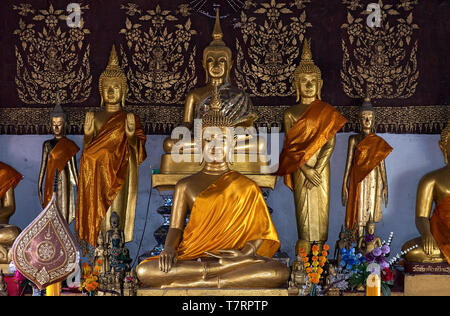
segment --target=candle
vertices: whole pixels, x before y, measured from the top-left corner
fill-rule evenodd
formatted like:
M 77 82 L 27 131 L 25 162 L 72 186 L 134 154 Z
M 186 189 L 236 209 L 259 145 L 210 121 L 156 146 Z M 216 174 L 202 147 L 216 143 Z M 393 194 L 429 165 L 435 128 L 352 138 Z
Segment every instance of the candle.
M 378 274 L 374 273 L 373 273 L 369 275 L 366 282 L 366 296 L 381 296 L 381 280 Z
M 61 282 L 57 282 L 55 283 L 50 285 L 46 287 L 46 296 L 61 296 Z

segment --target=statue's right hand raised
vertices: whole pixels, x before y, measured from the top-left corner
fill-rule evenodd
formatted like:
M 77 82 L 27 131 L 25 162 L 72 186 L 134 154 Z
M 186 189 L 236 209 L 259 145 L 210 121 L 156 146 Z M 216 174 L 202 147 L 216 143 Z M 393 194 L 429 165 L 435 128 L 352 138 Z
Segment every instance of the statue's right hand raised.
M 87 135 L 93 135 L 94 131 L 94 112 L 87 112 L 86 114 L 84 126 L 84 134 Z
M 177 261 L 177 254 L 176 250 L 172 247 L 170 246 L 166 246 L 159 256 L 159 268 L 161 271 L 166 273 L 170 271 L 172 267 Z

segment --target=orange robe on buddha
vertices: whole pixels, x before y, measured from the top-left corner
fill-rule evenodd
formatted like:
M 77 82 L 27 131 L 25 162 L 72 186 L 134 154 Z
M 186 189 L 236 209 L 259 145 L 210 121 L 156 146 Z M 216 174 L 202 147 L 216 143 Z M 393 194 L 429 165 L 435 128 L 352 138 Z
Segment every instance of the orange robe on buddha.
M 432 215 L 430 222 L 430 226 L 431 232 L 433 236 L 436 241 L 439 248 L 443 254 L 447 262 L 450 266 L 450 195 L 447 195 L 445 199 L 436 204 L 435 208 Z
M 245 176 L 235 171 L 229 171 L 222 175 L 212 184 L 200 193 L 195 199 L 188 222 L 183 233 L 183 238 L 177 249 L 178 260 L 191 260 L 206 256 L 204 252 L 214 252 L 225 249 L 242 249 L 247 242 L 254 240 L 264 240 L 256 252 L 259 256 L 272 257 L 280 247 L 280 242 L 266 205 L 262 192 L 256 183 Z M 157 257 L 146 258 L 142 263 L 159 258 Z
M 358 220 L 358 207 L 361 183 L 371 171 L 375 169 L 390 153 L 393 149 L 384 139 L 374 134 L 369 134 L 359 143 L 356 149 L 351 168 L 350 175 L 349 192 L 346 213 L 345 224 L 348 229 L 353 229 Z
M 56 172 L 60 173 L 65 167 L 69 160 L 79 151 L 79 147 L 72 141 L 64 137 L 59 140 L 55 146 L 51 151 L 48 158 L 46 174 L 44 187 L 43 208 L 50 202 L 53 192 L 53 188 L 55 176 Z
M 135 115 L 137 143 L 136 147 L 129 145 L 125 129 L 127 112 L 119 110 L 108 119 L 91 141 L 83 150 L 80 162 L 78 191 L 77 196 L 77 207 L 75 228 L 81 239 L 96 247 L 99 232 L 101 228 L 102 221 L 111 205 L 119 193 L 126 180 L 128 170 L 134 173 L 133 179 L 136 183 L 130 184 L 127 189 L 132 190 L 128 197 L 127 214 L 131 216 L 125 220 L 125 234 L 126 242 L 131 240 L 134 226 L 134 218 L 137 192 L 137 168 L 146 158 L 145 144 L 146 136 L 139 119 Z
M 343 127 L 347 120 L 332 106 L 319 100 L 314 100 L 300 116 L 293 126 L 286 131 L 284 143 L 280 158 L 279 170 L 277 174 L 284 177 L 284 183 L 293 191 L 294 196 L 298 236 L 297 246 L 300 240 L 309 241 L 325 242 L 328 238 L 330 187 L 330 159 L 334 146 L 336 133 Z M 307 178 L 301 169 L 304 165 L 314 169 L 321 175 L 322 181 L 318 186 L 309 187 Z
M 285 184 L 293 190 L 291 174 L 298 170 L 302 166 L 319 150 L 344 126 L 347 121 L 336 109 L 327 103 L 316 99 L 299 118 L 295 124 L 286 133 L 283 148 L 280 157 L 279 168 L 277 174 L 284 177 Z
M 0 162 L 0 198 L 2 198 L 11 187 L 15 188 L 20 181 L 21 181 L 23 177 L 20 173 L 10 166 L 2 162 Z

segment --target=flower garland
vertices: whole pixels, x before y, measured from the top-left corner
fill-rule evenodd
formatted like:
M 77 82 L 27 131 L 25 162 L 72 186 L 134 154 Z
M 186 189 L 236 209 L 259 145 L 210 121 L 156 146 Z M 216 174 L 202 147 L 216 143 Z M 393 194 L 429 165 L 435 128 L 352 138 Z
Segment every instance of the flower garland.
M 80 285 L 80 291 L 85 292 L 92 294 L 97 289 L 99 285 L 98 281 L 101 269 L 102 263 L 102 259 L 98 259 L 95 263 L 93 270 L 91 266 L 88 262 L 84 262 L 82 266 L 83 278 L 83 279 Z
M 300 256 L 302 257 L 304 267 L 308 277 L 311 283 L 315 284 L 319 284 L 321 278 L 324 271 L 323 267 L 326 265 L 329 247 L 328 245 L 324 245 L 319 257 L 319 246 L 314 244 L 312 247 L 312 256 L 307 255 L 304 248 L 299 249 Z

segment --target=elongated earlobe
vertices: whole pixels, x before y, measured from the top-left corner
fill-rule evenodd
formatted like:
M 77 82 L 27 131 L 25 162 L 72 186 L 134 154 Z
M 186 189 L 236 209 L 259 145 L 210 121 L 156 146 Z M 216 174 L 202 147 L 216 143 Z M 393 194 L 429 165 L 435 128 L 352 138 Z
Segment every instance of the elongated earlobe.
M 442 152 L 443 152 L 444 158 L 444 163 L 447 164 L 448 164 L 448 159 L 447 150 L 446 150 L 444 145 L 440 140 L 439 142 L 439 146 Z
M 301 97 L 300 92 L 300 90 L 297 83 L 295 77 L 294 79 L 293 86 L 296 92 L 296 102 L 299 102 Z
M 323 80 L 320 79 L 318 83 L 317 92 L 317 99 L 320 100 L 321 100 L 321 91 L 323 84 Z

